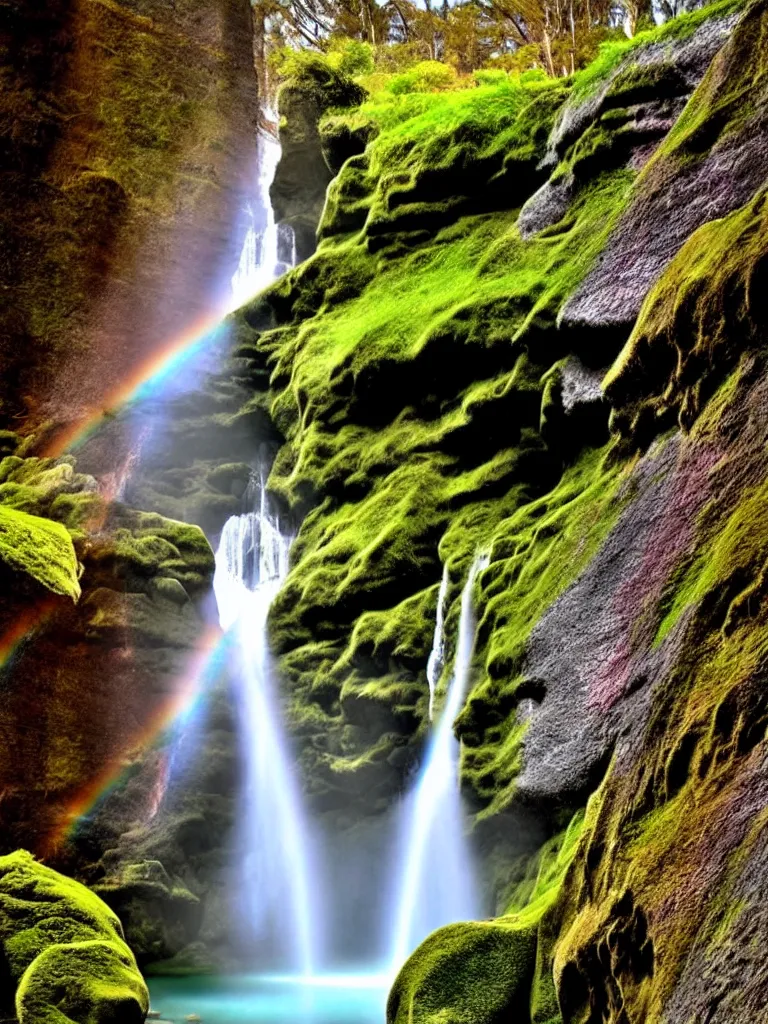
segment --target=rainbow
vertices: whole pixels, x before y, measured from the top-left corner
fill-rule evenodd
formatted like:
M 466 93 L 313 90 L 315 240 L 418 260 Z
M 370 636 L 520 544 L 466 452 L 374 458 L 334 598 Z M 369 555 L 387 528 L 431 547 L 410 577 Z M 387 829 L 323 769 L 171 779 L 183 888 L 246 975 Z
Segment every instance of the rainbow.
M 16 619 L 0 636 L 0 670 L 4 667 L 12 658 L 21 643 L 35 631 L 51 614 L 55 605 L 55 598 L 42 600 L 32 607 L 24 611 Z
M 74 422 L 55 432 L 42 451 L 43 456 L 55 457 L 63 454 L 74 446 L 81 444 L 103 426 L 105 419 L 111 417 L 136 397 L 137 393 L 149 384 L 168 377 L 192 354 L 211 342 L 225 326 L 222 314 L 217 312 L 202 317 L 189 326 L 183 333 L 153 353 L 134 367 L 118 386 L 108 393 L 98 408 L 91 408 Z
M 181 717 L 190 719 L 206 688 L 206 684 L 219 666 L 218 653 L 222 652 L 224 635 L 220 627 L 211 625 L 204 630 L 186 668 L 174 690 L 131 740 L 127 750 L 146 749 L 173 726 Z M 110 792 L 119 786 L 129 768 L 123 757 L 112 760 L 92 779 L 64 804 L 58 823 L 47 838 L 43 854 L 48 857 L 58 852 L 77 827 Z
M 124 380 L 106 396 L 103 404 L 55 434 L 42 453 L 47 456 L 55 457 L 84 442 L 103 426 L 105 420 L 132 401 L 143 388 L 168 378 L 191 355 L 211 343 L 225 326 L 220 312 L 201 317 L 179 336 L 136 366 Z M 215 656 L 222 646 L 222 632 L 218 626 L 210 626 L 204 630 L 187 667 L 174 691 L 133 738 L 127 749 L 146 749 L 182 717 L 191 715 L 205 688 L 204 683 L 217 660 Z M 62 809 L 58 823 L 45 842 L 44 855 L 55 854 L 99 802 L 121 783 L 128 767 L 122 755 L 111 760 L 100 773 L 69 799 Z M 27 617 L 0 639 L 0 667 L 36 623 Z M 9 653 L 3 656 L 6 646 Z

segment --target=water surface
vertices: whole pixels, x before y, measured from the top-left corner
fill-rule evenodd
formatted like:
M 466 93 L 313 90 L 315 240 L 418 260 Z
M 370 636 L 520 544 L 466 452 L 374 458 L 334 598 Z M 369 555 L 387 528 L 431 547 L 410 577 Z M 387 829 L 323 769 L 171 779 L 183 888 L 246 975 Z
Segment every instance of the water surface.
M 333 1024 L 384 1024 L 386 998 L 390 979 L 376 975 L 349 974 L 345 975 L 322 975 L 312 978 L 255 975 L 181 978 L 155 978 L 149 980 L 152 1009 L 161 1012 L 162 1020 L 182 1024 L 188 1015 L 197 1014 L 204 1024 Z

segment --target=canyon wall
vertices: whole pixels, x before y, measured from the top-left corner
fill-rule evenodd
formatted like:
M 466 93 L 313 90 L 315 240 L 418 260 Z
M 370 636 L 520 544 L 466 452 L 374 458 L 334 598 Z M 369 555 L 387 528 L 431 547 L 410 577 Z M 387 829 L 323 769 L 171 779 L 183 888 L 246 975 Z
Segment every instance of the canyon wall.
M 153 0 L 57 0 L 51 3 L 6 5 L 0 42 L 3 85 L 0 106 L 0 192 L 2 196 L 0 278 L 5 292 L 1 323 L 3 424 L 25 433 L 38 428 L 39 443 L 54 444 L 58 428 L 112 407 L 115 391 L 162 351 L 220 308 L 244 233 L 242 210 L 255 176 L 258 99 L 251 47 L 250 4 L 245 0 L 183 0 L 173 5 Z
M 209 604 L 214 552 L 201 530 L 144 504 L 142 513 L 124 504 L 124 487 L 143 435 L 121 408 L 151 371 L 221 315 L 245 234 L 245 204 L 255 194 L 258 98 L 249 0 L 117 0 L 56 0 L 3 5 L 0 33 L 0 452 L 0 574 L 4 586 L 0 617 L 0 853 L 22 847 L 94 884 L 109 876 L 101 860 L 136 823 L 151 820 L 165 791 L 171 764 L 162 739 L 186 700 L 217 637 Z M 197 897 L 151 865 L 119 886 L 104 883 L 123 911 L 136 888 L 156 906 L 161 934 L 197 927 Z M 219 745 L 215 789 L 232 795 L 236 760 L 232 742 Z M 145 921 L 143 945 L 156 960 L 167 952 Z M 200 853 L 200 829 L 188 812 L 183 823 Z
M 54 853 L 117 907 L 142 964 L 179 954 L 186 965 L 205 964 L 221 940 L 221 835 L 231 823 L 236 777 L 231 711 L 217 690 L 192 784 L 159 802 L 166 746 L 141 740 L 148 693 L 162 699 L 199 634 L 212 554 L 198 523 L 214 539 L 227 516 L 239 511 L 252 465 L 272 463 L 268 486 L 275 505 L 298 526 L 288 578 L 272 609 L 269 626 L 308 800 L 315 814 L 341 836 L 386 813 L 411 781 L 428 735 L 428 664 L 443 566 L 448 568 L 444 693 L 451 672 L 461 589 L 478 550 L 490 555 L 473 592 L 478 621 L 469 697 L 454 726 L 462 742 L 461 779 L 496 916 L 435 932 L 404 966 L 389 999 L 391 1023 L 494 1022 L 507 1015 L 533 1024 L 665 1021 L 749 1022 L 764 1010 L 765 833 L 766 465 L 765 253 L 768 249 L 768 6 L 721 1 L 612 49 L 573 81 L 503 79 L 468 90 L 405 99 L 389 111 L 372 104 L 322 102 L 323 91 L 348 97 L 350 85 L 323 67 L 286 86 L 291 108 L 314 109 L 310 143 L 329 180 L 315 254 L 227 321 L 225 361 L 191 393 L 164 404 L 168 427 L 114 504 L 99 489 L 97 460 L 36 460 L 13 432 L 3 436 L 0 537 L 19 530 L 47 555 L 21 563 L 0 551 L 27 609 L 52 608 L 53 618 L 2 667 L 12 698 L 2 723 L 9 751 L 24 737 L 24 760 L 5 765 L 1 810 L 12 827 L 10 846 L 57 837 L 83 777 L 97 778 L 103 755 L 98 723 L 114 719 L 127 773 L 109 798 Z M 288 161 L 273 190 L 288 201 L 297 188 Z M 76 657 L 106 684 L 86 691 Z M 26 790 L 21 772 L 28 759 L 42 782 Z M 29 393 L 46 395 L 34 364 Z M 65 380 L 53 359 L 50 381 Z

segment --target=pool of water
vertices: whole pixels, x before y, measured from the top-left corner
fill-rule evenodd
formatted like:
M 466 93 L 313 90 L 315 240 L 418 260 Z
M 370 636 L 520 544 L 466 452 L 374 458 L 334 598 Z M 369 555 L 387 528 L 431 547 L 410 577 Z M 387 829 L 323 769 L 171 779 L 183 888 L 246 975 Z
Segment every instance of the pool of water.
M 384 1024 L 387 992 L 391 980 L 383 975 L 335 974 L 315 977 L 256 975 L 149 979 L 152 1010 L 160 1012 L 162 1021 L 185 1024 L 188 1015 L 197 1015 L 204 1024 L 334 1024 Z

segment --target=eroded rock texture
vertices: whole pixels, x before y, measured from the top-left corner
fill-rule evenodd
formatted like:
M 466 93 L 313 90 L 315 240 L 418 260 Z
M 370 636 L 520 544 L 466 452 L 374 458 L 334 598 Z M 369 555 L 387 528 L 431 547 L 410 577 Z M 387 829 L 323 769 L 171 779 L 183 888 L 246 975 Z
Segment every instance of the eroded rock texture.
M 118 412 L 144 378 L 222 308 L 244 236 L 243 209 L 255 188 L 257 96 L 249 0 L 5 3 L 0 34 L 0 466 L 0 853 L 23 847 L 103 888 L 116 904 L 124 901 L 119 870 L 101 858 L 137 825 L 155 816 L 169 775 L 169 749 L 156 742 L 178 709 L 216 635 L 208 609 L 214 555 L 191 510 L 139 501 L 140 512 L 123 501 L 125 480 L 142 438 L 135 421 Z M 160 959 L 188 943 L 179 918 L 196 934 L 194 896 L 178 876 L 181 863 L 192 880 L 182 836 L 204 832 L 221 841 L 232 819 L 233 772 L 214 743 L 201 791 L 225 794 L 211 813 L 216 823 L 196 828 L 189 808 L 177 815 L 176 859 L 169 858 L 168 923 L 159 940 L 149 926 L 140 956 Z M 220 465 L 215 466 L 212 494 L 230 496 L 237 473 Z M 70 444 L 78 454 L 57 457 Z

